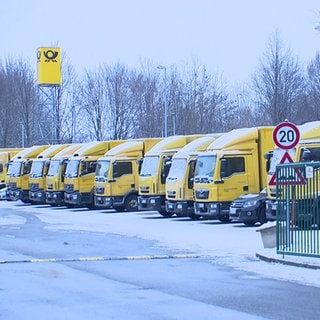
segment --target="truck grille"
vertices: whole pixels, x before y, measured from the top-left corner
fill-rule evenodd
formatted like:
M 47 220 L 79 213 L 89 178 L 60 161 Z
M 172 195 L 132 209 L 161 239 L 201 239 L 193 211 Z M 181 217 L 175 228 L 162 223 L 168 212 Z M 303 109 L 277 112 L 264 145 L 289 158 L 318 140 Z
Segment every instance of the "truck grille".
M 104 194 L 105 188 L 100 186 L 97 186 L 95 189 L 96 194 Z
M 196 197 L 198 199 L 208 199 L 209 195 L 209 190 L 200 189 L 195 191 Z
M 167 197 L 171 199 L 175 199 L 176 195 L 176 192 L 174 191 L 167 191 Z
M 17 183 L 15 182 L 11 182 L 13 183 L 9 183 L 9 188 L 12 189 L 16 189 L 17 187 Z
M 149 193 L 149 187 L 147 186 L 140 186 L 140 192 L 141 194 L 145 193 Z
M 65 187 L 65 191 L 68 193 L 70 193 L 74 192 L 74 185 L 72 184 L 66 184 Z
M 32 183 L 29 185 L 30 191 L 38 191 L 39 189 L 39 184 L 37 183 Z

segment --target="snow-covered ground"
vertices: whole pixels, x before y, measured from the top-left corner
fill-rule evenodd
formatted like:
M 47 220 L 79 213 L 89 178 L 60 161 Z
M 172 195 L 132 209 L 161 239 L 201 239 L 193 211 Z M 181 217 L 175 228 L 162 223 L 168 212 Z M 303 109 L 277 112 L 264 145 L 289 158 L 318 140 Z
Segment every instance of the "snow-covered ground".
M 216 263 L 255 273 L 262 276 L 296 282 L 313 286 L 320 287 L 320 271 L 311 269 L 266 262 L 259 260 L 256 256 L 256 252 L 272 257 L 276 257 L 275 249 L 264 249 L 260 233 L 256 231 L 258 227 L 246 227 L 240 223 L 222 224 L 216 221 L 194 221 L 178 218 L 165 219 L 155 212 L 139 212 L 119 213 L 101 210 L 91 211 L 84 209 L 59 209 L 48 206 L 35 206 L 25 205 L 20 202 L 13 202 L 1 201 L 0 207 L 9 209 L 5 215 L 0 215 L 0 226 L 11 225 L 16 228 L 26 222 L 22 216 L 15 214 L 15 209 L 36 214 L 37 218 L 46 223 L 51 230 L 75 230 L 124 235 L 157 241 L 159 247 L 164 247 L 191 254 L 207 256 Z M 293 257 L 287 259 L 320 264 L 317 259 Z M 9 255 L 4 250 L 0 250 L 0 261 L 9 259 Z

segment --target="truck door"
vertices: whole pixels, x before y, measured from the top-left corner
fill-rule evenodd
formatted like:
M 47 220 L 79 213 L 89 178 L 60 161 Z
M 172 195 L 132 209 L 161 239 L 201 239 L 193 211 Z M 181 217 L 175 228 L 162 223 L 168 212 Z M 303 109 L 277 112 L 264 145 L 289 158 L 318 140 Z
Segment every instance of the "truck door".
M 252 174 L 248 172 L 250 157 L 242 155 L 240 156 L 233 156 L 223 157 L 221 160 L 220 172 L 221 180 L 218 182 L 221 183 L 221 188 L 219 187 L 218 197 L 218 201 L 225 202 L 223 201 L 229 202 L 233 200 L 242 194 L 246 194 L 252 192 L 253 187 Z
M 138 187 L 134 185 L 132 161 L 115 161 L 113 164 L 113 180 L 111 184 L 110 183 L 111 189 L 111 195 L 114 196 L 122 196 L 127 192 L 130 190 L 134 190 Z

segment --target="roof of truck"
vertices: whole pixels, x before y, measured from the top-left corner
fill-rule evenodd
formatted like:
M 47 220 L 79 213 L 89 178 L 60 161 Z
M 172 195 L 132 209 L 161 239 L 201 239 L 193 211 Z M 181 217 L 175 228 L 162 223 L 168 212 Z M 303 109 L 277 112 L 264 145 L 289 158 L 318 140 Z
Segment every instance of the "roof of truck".
M 311 139 L 315 139 L 320 138 L 320 121 L 315 121 L 311 122 L 308 122 L 301 125 L 298 125 L 298 127 L 300 134 L 300 139 L 304 140 Z
M 34 146 L 27 148 L 23 150 L 16 154 L 13 160 L 25 158 L 36 158 L 41 152 L 50 147 L 50 145 L 34 145 Z
M 53 157 L 55 155 L 62 150 L 69 146 L 69 144 L 55 144 L 57 145 L 52 145 L 50 146 L 39 154 L 37 157 L 37 159 L 44 159 Z
M 208 134 L 195 140 L 194 140 L 183 147 L 176 153 L 175 152 L 174 158 L 184 157 L 192 154 L 198 152 L 205 151 L 209 145 L 210 144 L 216 139 L 221 136 L 221 132 L 220 134 Z
M 266 126 L 264 127 L 259 127 L 243 128 L 235 129 L 223 134 L 209 145 L 207 149 L 208 151 L 221 149 L 236 146 L 237 144 L 244 143 L 249 140 L 258 139 L 259 135 L 259 130 L 269 130 L 270 132 L 275 128 L 271 126 Z

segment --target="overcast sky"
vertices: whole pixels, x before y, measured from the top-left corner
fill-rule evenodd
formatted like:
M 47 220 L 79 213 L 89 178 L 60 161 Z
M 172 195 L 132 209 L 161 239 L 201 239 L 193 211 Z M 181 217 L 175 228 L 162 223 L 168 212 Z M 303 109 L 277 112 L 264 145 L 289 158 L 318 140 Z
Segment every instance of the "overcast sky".
M 246 81 L 255 70 L 272 34 L 277 30 L 281 39 L 303 63 L 307 63 L 315 57 L 316 52 L 320 47 L 320 32 L 314 30 L 320 19 L 320 2 L 316 0 L 104 0 L 57 0 L 53 1 L 35 0 L 2 0 L 0 15 L 0 59 L 21 57 L 31 61 L 36 66 L 36 51 L 37 47 L 58 46 L 67 55 L 71 63 L 80 71 L 87 69 L 91 70 L 103 63 L 110 64 L 118 62 L 134 67 L 139 67 L 141 61 L 149 60 L 157 65 L 161 64 L 168 68 L 172 65 L 180 66 L 195 59 L 206 65 L 209 70 L 221 72 L 229 83 Z

